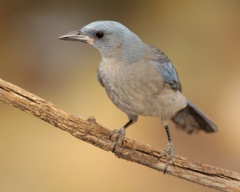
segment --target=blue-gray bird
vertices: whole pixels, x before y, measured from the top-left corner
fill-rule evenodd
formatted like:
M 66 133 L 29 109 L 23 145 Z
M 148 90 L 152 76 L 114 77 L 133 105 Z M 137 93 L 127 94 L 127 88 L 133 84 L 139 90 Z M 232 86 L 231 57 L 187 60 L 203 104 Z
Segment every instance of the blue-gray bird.
M 167 170 L 170 161 L 175 162 L 173 145 L 171 139 L 168 124 L 169 120 L 173 120 L 177 127 L 181 128 L 188 133 L 192 133 L 201 130 L 208 132 L 216 132 L 218 129 L 215 124 L 191 103 L 185 97 L 181 91 L 181 85 L 177 73 L 170 60 L 163 52 L 156 48 L 145 43 L 135 34 L 122 24 L 114 21 L 97 21 L 84 26 L 81 30 L 74 31 L 60 37 L 59 38 L 63 40 L 72 40 L 87 43 L 95 47 L 101 54 L 101 60 L 97 72 L 97 78 L 99 82 L 105 89 L 108 96 L 117 107 L 127 114 L 129 120 L 122 128 L 113 130 L 110 139 L 115 135 L 113 150 L 114 151 L 120 137 L 122 146 L 124 141 L 126 128 L 137 121 L 139 115 L 146 116 L 155 116 L 160 117 L 167 133 L 168 141 L 166 148 L 161 152 L 160 156 L 167 155 L 164 174 Z

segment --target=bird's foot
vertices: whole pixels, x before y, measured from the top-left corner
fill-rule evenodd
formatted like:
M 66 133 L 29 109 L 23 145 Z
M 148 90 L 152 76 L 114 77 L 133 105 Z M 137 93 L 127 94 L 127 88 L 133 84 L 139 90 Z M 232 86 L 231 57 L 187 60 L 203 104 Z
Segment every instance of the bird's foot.
M 123 127 L 119 129 L 114 129 L 111 134 L 109 138 L 110 139 L 111 139 L 113 135 L 117 135 L 116 136 L 114 140 L 114 144 L 112 152 L 114 152 L 118 141 L 121 135 L 121 145 L 123 145 L 125 138 L 125 128 Z
M 160 154 L 159 158 L 160 158 L 166 154 L 167 158 L 166 157 L 166 162 L 164 171 L 164 175 L 166 173 L 168 166 L 170 162 L 171 159 L 174 166 L 175 159 L 174 154 L 174 148 L 172 143 L 170 142 L 168 142 L 167 146 L 165 148 Z

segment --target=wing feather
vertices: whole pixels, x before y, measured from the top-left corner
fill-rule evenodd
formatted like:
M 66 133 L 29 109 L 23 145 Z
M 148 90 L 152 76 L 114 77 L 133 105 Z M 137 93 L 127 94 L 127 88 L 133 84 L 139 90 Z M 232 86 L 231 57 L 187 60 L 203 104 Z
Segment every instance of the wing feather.
M 165 83 L 171 86 L 172 89 L 180 90 L 181 92 L 181 84 L 179 80 L 178 75 L 173 65 L 166 55 L 158 49 L 154 47 L 151 46 L 152 51 L 155 56 L 156 56 L 154 60 L 153 61 L 154 66 L 155 66 L 157 71 L 162 75 Z

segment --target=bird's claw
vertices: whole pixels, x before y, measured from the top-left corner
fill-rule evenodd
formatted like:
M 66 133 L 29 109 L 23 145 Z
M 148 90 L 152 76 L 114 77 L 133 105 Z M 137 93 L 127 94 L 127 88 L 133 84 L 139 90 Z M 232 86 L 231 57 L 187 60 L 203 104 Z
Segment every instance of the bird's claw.
M 123 127 L 119 129 L 114 129 L 111 134 L 109 138 L 109 139 L 113 138 L 111 137 L 116 134 L 116 136 L 114 140 L 114 144 L 112 152 L 114 152 L 118 141 L 121 135 L 121 145 L 123 145 L 125 138 L 125 128 Z
M 170 142 L 168 142 L 168 143 L 164 150 L 160 153 L 159 158 L 160 158 L 166 154 L 167 158 L 166 157 L 166 162 L 164 170 L 164 174 L 166 173 L 168 166 L 170 162 L 171 159 L 174 166 L 175 161 L 174 150 L 173 144 Z

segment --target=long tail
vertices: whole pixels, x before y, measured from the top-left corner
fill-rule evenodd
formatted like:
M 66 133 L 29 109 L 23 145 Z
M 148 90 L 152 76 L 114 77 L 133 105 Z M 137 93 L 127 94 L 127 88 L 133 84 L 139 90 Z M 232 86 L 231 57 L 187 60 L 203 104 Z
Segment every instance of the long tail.
M 188 133 L 192 133 L 197 132 L 200 130 L 202 130 L 208 133 L 219 131 L 216 125 L 202 112 L 198 109 L 190 102 L 188 100 L 187 107 L 183 109 L 176 113 L 176 114 L 172 119 L 176 126 L 181 129 Z

